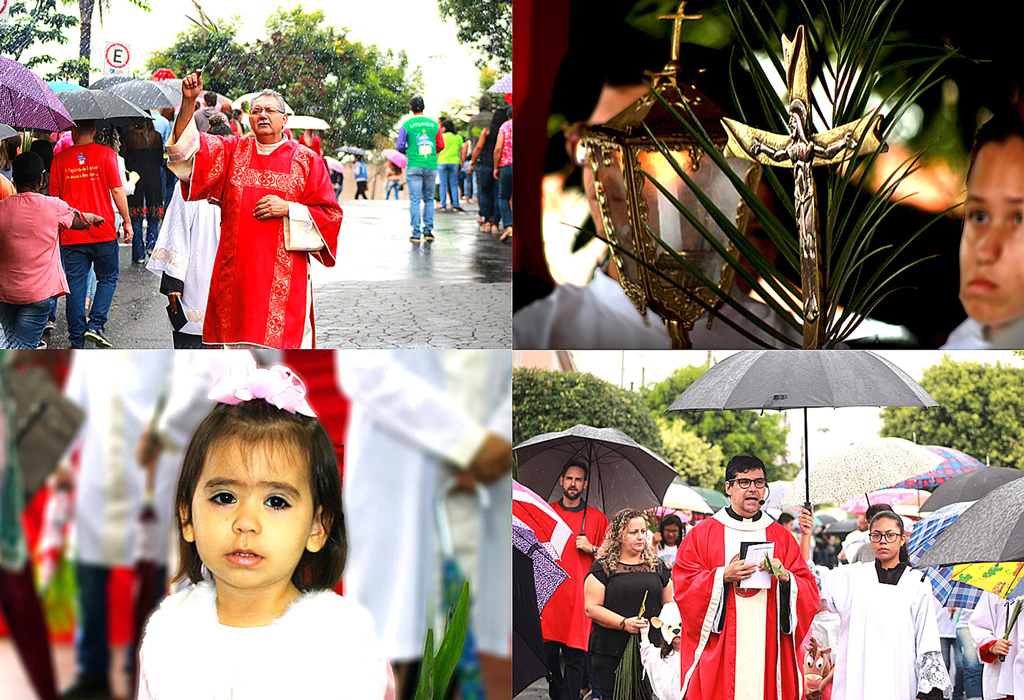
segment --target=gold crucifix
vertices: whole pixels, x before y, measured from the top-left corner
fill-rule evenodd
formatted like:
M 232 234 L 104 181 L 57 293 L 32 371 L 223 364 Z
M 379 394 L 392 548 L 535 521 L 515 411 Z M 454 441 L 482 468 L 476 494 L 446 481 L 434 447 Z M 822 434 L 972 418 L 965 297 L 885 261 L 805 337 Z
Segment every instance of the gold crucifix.
M 790 103 L 787 136 L 756 129 L 727 118 L 721 120 L 729 137 L 724 153 L 725 157 L 740 157 L 771 166 L 794 168 L 794 204 L 799 233 L 803 300 L 803 349 L 820 348 L 824 345 L 826 326 L 822 314 L 824 291 L 824 265 L 818 232 L 812 166 L 835 165 L 855 156 L 873 152 L 880 146 L 881 116 L 868 116 L 819 134 L 811 134 L 811 104 L 807 87 L 808 60 L 804 26 L 799 26 L 792 41 L 782 36 Z M 860 149 L 856 146 L 863 139 Z
M 674 69 L 678 70 L 680 66 L 679 61 L 681 31 L 683 21 L 700 19 L 704 15 L 686 15 L 684 10 L 687 0 L 682 0 L 679 5 L 675 13 L 666 15 L 659 16 L 659 20 L 673 20 L 673 29 L 671 47 L 671 58 L 670 63 L 666 66 L 666 70 Z

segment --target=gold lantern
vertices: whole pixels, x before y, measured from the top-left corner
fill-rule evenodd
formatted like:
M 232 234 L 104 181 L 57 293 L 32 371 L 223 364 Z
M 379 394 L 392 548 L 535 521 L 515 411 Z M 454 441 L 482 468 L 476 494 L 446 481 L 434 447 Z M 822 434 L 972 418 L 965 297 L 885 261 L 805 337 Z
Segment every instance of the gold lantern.
M 675 21 L 672 58 L 662 71 L 647 74 L 652 83 L 650 91 L 606 123 L 581 129 L 579 143 L 585 164 L 592 176 L 601 219 L 624 292 L 643 316 L 650 307 L 664 319 L 674 347 L 691 348 L 688 332 L 709 307 L 718 309 L 723 303 L 718 295 L 678 263 L 666 248 L 670 249 L 696 267 L 722 294 L 729 295 L 735 271 L 665 195 L 643 173 L 647 173 L 671 194 L 712 233 L 722 247 L 735 257 L 736 248 L 656 146 L 643 125 L 666 147 L 691 180 L 724 213 L 734 212 L 737 230 L 745 233 L 751 214 L 733 184 L 654 95 L 658 94 L 681 114 L 683 99 L 720 151 L 729 139 L 720 121 L 726 114 L 691 85 L 680 85 L 678 78 L 679 26 L 685 16 L 681 2 L 677 14 L 665 17 Z M 759 164 L 739 158 L 729 158 L 726 163 L 751 189 L 756 189 L 761 173 Z

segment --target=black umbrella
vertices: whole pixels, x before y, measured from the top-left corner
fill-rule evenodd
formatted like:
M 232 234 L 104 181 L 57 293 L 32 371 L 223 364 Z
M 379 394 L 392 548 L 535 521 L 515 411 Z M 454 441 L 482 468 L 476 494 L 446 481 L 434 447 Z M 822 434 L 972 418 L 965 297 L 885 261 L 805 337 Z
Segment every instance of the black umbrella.
M 519 467 L 519 481 L 550 502 L 561 495 L 559 480 L 564 465 L 579 459 L 589 465 L 589 484 L 586 494 L 588 504 L 609 515 L 627 507 L 641 510 L 660 506 L 669 486 L 677 474 L 661 457 L 617 429 L 578 425 L 566 431 L 543 434 L 526 441 L 514 448 Z
M 846 520 L 838 520 L 829 524 L 824 528 L 823 533 L 827 535 L 845 535 L 850 533 L 857 528 L 857 519 L 848 519 Z
M 743 351 L 730 356 L 707 371 L 680 395 L 667 410 L 695 412 L 714 410 L 766 410 L 804 409 L 804 430 L 805 500 L 809 502 L 809 435 L 806 409 L 820 407 L 887 406 L 913 406 L 932 407 L 938 405 L 913 379 L 897 366 L 873 352 L 852 350 L 817 350 L 813 351 Z
M 130 102 L 141 109 L 150 109 L 173 108 L 180 104 L 181 96 L 180 90 L 166 83 L 139 79 L 130 79 L 100 87 L 98 82 L 93 89 L 101 89 L 119 96 Z
M 917 564 L 918 568 L 975 563 L 1024 561 L 1024 480 L 1016 479 L 995 489 L 961 514 L 938 538 Z
M 56 93 L 58 98 L 75 121 L 90 120 L 96 121 L 102 126 L 129 126 L 138 119 L 152 119 L 152 117 L 121 97 L 105 90 L 90 90 L 67 91 Z
M 349 146 L 343 146 L 338 149 L 339 156 L 340 154 L 357 155 L 364 157 L 368 154 L 366 150 L 355 147 Z
M 513 547 L 512 553 L 513 569 L 512 584 L 513 624 L 512 653 L 517 662 L 512 665 L 513 681 L 512 697 L 517 696 L 531 684 L 549 672 L 545 662 L 545 657 L 540 619 L 536 603 L 536 593 L 532 562 L 529 556 Z
M 935 489 L 931 496 L 920 508 L 921 512 L 930 512 L 953 503 L 972 501 L 977 501 L 995 489 L 1011 481 L 1024 477 L 1024 470 L 1002 467 L 987 467 L 957 476 L 944 482 Z

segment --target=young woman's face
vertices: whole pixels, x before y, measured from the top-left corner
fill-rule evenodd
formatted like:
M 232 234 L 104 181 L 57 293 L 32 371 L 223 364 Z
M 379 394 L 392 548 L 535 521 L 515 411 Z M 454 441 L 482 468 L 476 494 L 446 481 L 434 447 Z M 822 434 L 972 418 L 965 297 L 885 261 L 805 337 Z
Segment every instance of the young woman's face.
M 884 564 L 891 562 L 894 558 L 898 558 L 900 548 L 905 542 L 905 535 L 900 534 L 900 527 L 892 518 L 880 518 L 870 527 L 869 536 L 871 540 L 871 546 L 877 560 Z M 876 538 L 881 540 L 876 542 Z
M 636 517 L 629 521 L 623 534 L 621 548 L 621 555 L 632 557 L 641 553 L 646 545 L 646 524 L 644 518 L 640 517 Z
M 312 498 L 305 459 L 294 446 L 269 443 L 255 447 L 230 438 L 214 445 L 209 451 L 192 500 L 192 524 L 182 527 L 185 540 L 195 541 L 200 558 L 214 576 L 219 597 L 234 592 L 263 590 L 269 593 L 279 593 L 291 586 L 291 577 L 304 551 L 319 551 L 327 539 L 319 517 L 314 518 Z

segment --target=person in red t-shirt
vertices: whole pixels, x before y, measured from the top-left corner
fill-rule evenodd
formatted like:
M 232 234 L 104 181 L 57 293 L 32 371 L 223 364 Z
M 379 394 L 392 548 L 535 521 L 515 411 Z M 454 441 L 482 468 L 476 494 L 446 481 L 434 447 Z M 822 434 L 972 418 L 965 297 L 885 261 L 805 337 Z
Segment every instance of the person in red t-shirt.
M 560 562 L 570 578 L 556 589 L 545 608 L 542 617 L 542 632 L 549 671 L 548 682 L 550 700 L 579 700 L 584 681 L 584 660 L 591 629 L 591 621 L 586 615 L 584 602 L 583 583 L 608 530 L 608 521 L 605 515 L 596 509 L 585 504 L 583 493 L 588 485 L 589 467 L 584 461 L 573 461 L 563 467 L 559 483 L 563 492 L 562 498 L 551 504 L 555 511 L 577 536 L 574 551 L 564 553 Z M 560 671 L 559 654 L 564 657 L 565 666 L 564 678 Z
M 131 242 L 133 235 L 126 195 L 123 188 L 116 154 L 111 148 L 94 143 L 95 125 L 90 122 L 83 122 L 71 130 L 74 144 L 55 155 L 51 165 L 50 195 L 62 198 L 74 210 L 98 213 L 104 220 L 104 224 L 81 231 L 65 231 L 61 236 L 62 252 L 69 290 L 66 305 L 69 340 L 72 348 L 83 348 L 85 338 L 92 341 L 99 347 L 112 347 L 103 330 L 117 283 L 119 267 L 117 233 L 114 227 L 114 204 L 122 217 L 125 243 Z M 88 274 L 91 266 L 95 267 L 97 287 L 87 322 L 84 309 Z

